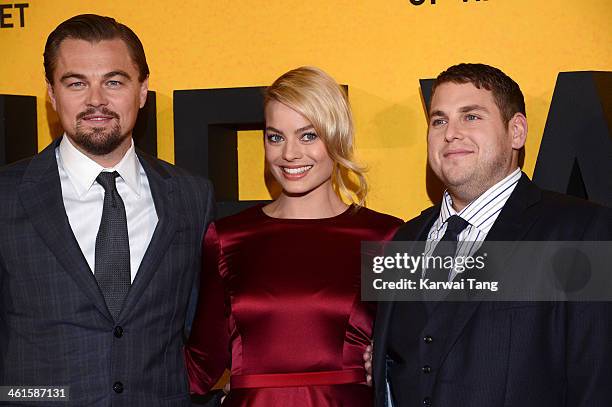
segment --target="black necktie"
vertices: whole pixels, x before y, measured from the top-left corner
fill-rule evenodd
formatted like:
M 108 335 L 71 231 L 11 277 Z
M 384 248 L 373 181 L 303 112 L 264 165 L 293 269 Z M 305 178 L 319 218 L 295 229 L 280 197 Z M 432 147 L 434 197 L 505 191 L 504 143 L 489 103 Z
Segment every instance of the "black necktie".
M 108 308 L 113 318 L 117 320 L 125 298 L 129 289 L 131 280 L 130 269 L 130 255 L 126 213 L 123 201 L 116 188 L 115 179 L 120 175 L 116 172 L 101 172 L 95 180 L 105 189 L 102 217 L 96 240 L 95 253 L 95 267 L 94 271 L 96 279 L 105 299 Z
M 437 259 L 438 258 L 446 259 L 448 257 L 454 258 L 457 248 L 459 234 L 470 224 L 458 215 L 452 215 L 447 220 L 447 228 L 442 238 L 438 243 L 431 256 Z M 432 269 L 426 271 L 426 277 L 431 281 L 449 281 L 452 268 L 441 267 L 443 268 L 432 267 Z

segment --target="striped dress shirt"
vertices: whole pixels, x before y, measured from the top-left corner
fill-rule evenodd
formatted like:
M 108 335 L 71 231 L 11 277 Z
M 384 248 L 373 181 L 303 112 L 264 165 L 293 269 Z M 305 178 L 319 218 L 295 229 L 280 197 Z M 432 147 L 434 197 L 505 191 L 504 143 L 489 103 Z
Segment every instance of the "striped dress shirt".
M 451 195 L 445 190 L 442 200 L 440 214 L 428 233 L 424 254 L 426 256 L 431 256 L 437 244 L 443 237 L 447 227 L 447 219 L 453 215 L 458 215 L 470 224 L 459 234 L 457 249 L 455 256 L 471 256 L 479 249 L 521 177 L 521 172 L 518 168 L 508 176 L 494 185 L 460 211 L 458 212 L 453 209 Z M 451 282 L 457 274 L 454 269 L 450 277 Z

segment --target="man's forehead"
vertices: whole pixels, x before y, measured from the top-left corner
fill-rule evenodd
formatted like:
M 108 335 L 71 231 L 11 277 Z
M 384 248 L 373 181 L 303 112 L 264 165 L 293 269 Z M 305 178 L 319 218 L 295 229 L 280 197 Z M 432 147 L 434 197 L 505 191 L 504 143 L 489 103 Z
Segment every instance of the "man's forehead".
M 93 73 L 98 74 L 104 74 L 110 71 L 117 70 L 138 70 L 132 59 L 128 49 L 124 41 L 120 39 L 104 40 L 95 42 L 91 42 L 80 39 L 68 38 L 61 42 L 58 50 L 55 75 L 63 76 L 62 71 L 84 70 L 83 74 Z
M 482 88 L 477 88 L 473 83 L 462 83 L 446 82 L 437 86 L 433 95 L 431 102 L 431 106 L 430 110 L 457 110 L 467 106 L 479 105 L 483 106 L 490 105 L 495 103 L 492 91 Z
M 126 43 L 120 38 L 104 39 L 102 40 L 90 41 L 78 38 L 68 37 L 60 42 L 59 47 L 59 52 L 64 51 L 77 49 L 81 51 L 94 51 L 100 49 L 110 49 L 119 50 L 127 53 L 129 52 Z

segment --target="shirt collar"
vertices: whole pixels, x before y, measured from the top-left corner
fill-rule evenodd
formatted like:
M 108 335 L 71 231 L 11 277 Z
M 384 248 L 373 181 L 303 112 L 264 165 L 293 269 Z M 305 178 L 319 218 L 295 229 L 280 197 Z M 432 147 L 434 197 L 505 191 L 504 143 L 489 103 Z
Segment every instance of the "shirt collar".
M 452 206 L 453 202 L 448 190 L 444 191 L 440 212 L 437 223 L 437 230 L 439 231 L 444 225 L 448 219 L 453 215 L 458 215 L 467 221 L 463 215 L 468 209 L 472 212 L 478 212 L 492 203 L 491 197 L 496 194 L 502 185 L 517 183 L 521 176 L 520 168 L 517 169 L 500 181 L 491 187 L 477 198 L 464 207 L 461 211 L 457 212 Z
M 59 156 L 62 162 L 63 167 L 75 189 L 79 198 L 89 191 L 101 171 L 117 171 L 128 187 L 138 196 L 140 196 L 140 187 L 141 183 L 138 159 L 136 155 L 133 140 L 130 147 L 122 159 L 116 166 L 109 168 L 104 168 L 77 149 L 65 134 L 64 135 L 59 146 Z

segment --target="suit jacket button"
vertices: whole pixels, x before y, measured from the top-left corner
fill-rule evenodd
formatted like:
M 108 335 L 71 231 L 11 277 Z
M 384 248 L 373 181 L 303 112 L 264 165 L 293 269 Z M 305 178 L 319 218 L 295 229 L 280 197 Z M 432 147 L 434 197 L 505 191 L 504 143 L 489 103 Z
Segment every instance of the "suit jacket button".
M 423 400 L 423 405 L 427 407 L 430 407 L 432 405 L 430 397 L 425 397 Z
M 113 385 L 113 391 L 117 393 L 122 393 L 124 389 L 123 384 L 120 382 L 115 382 Z
M 430 373 L 431 371 L 431 367 L 428 365 L 426 365 L 422 367 L 422 372 L 426 374 Z
M 423 339 L 424 342 L 428 344 L 432 343 L 433 341 L 433 339 L 430 335 L 426 335 Z
M 124 332 L 123 333 L 123 328 L 120 326 L 116 326 L 114 329 L 113 333 L 116 338 L 120 338 L 122 337 Z

